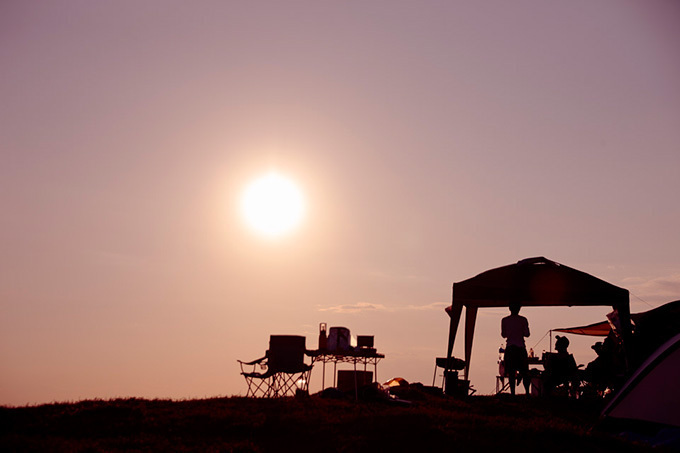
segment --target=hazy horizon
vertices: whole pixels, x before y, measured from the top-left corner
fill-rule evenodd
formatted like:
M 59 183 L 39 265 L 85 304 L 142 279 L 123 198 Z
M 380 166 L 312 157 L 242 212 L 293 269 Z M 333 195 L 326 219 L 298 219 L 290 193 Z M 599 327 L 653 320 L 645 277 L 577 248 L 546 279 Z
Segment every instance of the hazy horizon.
M 469 2 L 291 2 L 145 1 L 92 2 L 69 0 L 58 2 L 5 1 L 0 6 L 0 150 L 1 247 L 0 262 L 0 405 L 17 405 L 109 397 L 186 398 L 246 394 L 237 361 L 262 357 L 271 334 L 306 334 L 308 348 L 316 347 L 319 323 L 350 328 L 352 335 L 374 335 L 377 349 L 386 356 L 377 369 L 380 382 L 396 377 L 431 385 L 435 358 L 445 354 L 452 283 L 528 257 L 543 256 L 630 290 L 632 312 L 640 312 L 680 298 L 680 213 L 676 205 L 680 187 L 680 3 L 671 1 Z M 273 169 L 295 182 L 305 200 L 305 213 L 297 227 L 278 237 L 264 237 L 245 222 L 239 205 L 247 185 Z M 479 310 L 470 377 L 479 394 L 493 392 L 503 309 Z M 533 331 L 527 346 L 548 350 L 547 330 L 602 321 L 611 307 L 523 309 Z M 578 364 L 594 359 L 593 339 L 570 336 Z M 320 390 L 320 367 L 313 372 L 311 391 Z M 463 356 L 460 335 L 454 355 Z

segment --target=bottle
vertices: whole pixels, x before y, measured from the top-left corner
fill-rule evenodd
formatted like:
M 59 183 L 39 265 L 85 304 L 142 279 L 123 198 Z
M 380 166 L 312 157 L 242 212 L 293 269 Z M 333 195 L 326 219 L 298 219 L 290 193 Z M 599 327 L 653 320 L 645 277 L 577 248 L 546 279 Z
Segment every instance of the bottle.
M 534 353 L 533 348 L 530 348 L 529 352 L 529 356 L 530 358 L 534 358 Z
M 318 349 L 321 350 L 325 350 L 327 347 L 327 336 L 326 332 L 327 324 L 325 323 L 320 323 L 320 329 L 319 336 Z

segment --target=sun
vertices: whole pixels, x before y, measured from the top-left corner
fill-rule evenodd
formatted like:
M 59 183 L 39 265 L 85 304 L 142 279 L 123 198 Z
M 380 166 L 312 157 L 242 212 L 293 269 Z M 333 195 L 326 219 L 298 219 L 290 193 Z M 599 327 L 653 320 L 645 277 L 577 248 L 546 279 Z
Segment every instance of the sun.
M 305 204 L 303 194 L 293 181 L 276 172 L 272 171 L 252 181 L 246 188 L 241 199 L 241 207 L 243 215 L 248 225 L 256 231 L 267 236 L 273 237 L 280 236 L 293 230 L 301 223 L 305 210 Z

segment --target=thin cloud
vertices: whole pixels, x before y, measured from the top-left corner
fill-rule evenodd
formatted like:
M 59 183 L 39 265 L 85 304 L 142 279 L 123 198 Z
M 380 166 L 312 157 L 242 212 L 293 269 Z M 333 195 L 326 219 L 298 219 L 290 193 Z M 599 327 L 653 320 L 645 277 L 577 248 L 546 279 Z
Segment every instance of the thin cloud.
M 360 302 L 361 303 L 340 305 L 336 306 L 323 308 L 319 308 L 319 311 L 327 312 L 342 313 L 354 313 L 370 311 L 390 311 L 387 307 L 381 304 L 375 304 Z
M 631 294 L 631 303 L 637 299 L 649 304 L 656 305 L 680 299 L 680 273 L 668 276 L 651 279 L 636 277 L 627 278 L 623 282 L 625 287 L 628 288 Z
M 425 305 L 411 305 L 399 307 L 389 307 L 382 304 L 377 304 L 362 302 L 354 304 L 347 304 L 329 307 L 322 307 L 317 310 L 324 312 L 343 313 L 377 312 L 417 311 L 423 311 L 442 310 L 450 304 L 442 302 L 437 302 Z
M 435 302 L 430 304 L 424 305 L 409 305 L 405 307 L 398 308 L 404 310 L 421 311 L 443 311 L 446 307 L 450 305 L 450 303 L 442 302 Z

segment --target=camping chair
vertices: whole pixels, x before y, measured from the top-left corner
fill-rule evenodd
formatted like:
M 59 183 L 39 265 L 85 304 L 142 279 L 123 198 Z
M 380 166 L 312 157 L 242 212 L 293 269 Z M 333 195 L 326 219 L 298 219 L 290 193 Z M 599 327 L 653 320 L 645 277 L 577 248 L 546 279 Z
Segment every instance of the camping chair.
M 464 369 L 465 365 L 465 361 L 454 357 L 451 357 L 448 362 L 446 357 L 439 357 L 435 359 L 435 365 L 432 385 L 434 388 L 437 372 L 437 368 L 443 368 L 442 387 L 446 394 L 450 394 L 458 396 L 465 396 L 474 394 L 477 390 L 470 386 L 468 380 L 462 380 L 458 379 L 458 371 Z
M 450 358 L 447 365 L 447 357 L 436 357 L 435 362 L 433 381 L 432 385 L 434 388 L 437 374 L 437 368 L 443 368 L 444 373 L 442 379 L 442 389 L 444 386 L 444 382 L 446 377 L 449 372 L 464 370 L 465 364 L 464 360 L 453 357 Z
M 579 367 L 577 367 L 573 354 L 548 353 L 544 353 L 543 357 L 544 371 L 542 375 L 543 381 L 544 391 L 546 395 L 551 395 L 561 385 L 569 396 L 577 396 L 580 388 L 580 378 Z
M 305 347 L 305 337 L 288 335 L 270 335 L 269 348 L 266 352 L 264 357 L 250 362 L 244 362 L 238 359 L 241 369 L 241 373 L 244 377 L 248 386 L 246 397 L 264 397 L 269 398 L 273 397 L 294 396 L 298 391 L 307 393 L 312 366 L 304 363 Z M 258 367 L 264 372 L 256 371 Z

